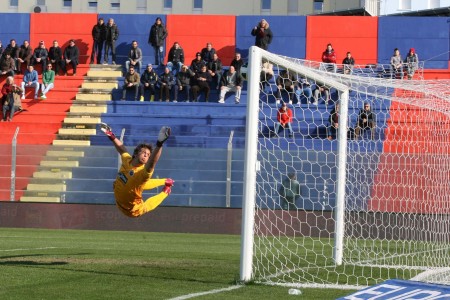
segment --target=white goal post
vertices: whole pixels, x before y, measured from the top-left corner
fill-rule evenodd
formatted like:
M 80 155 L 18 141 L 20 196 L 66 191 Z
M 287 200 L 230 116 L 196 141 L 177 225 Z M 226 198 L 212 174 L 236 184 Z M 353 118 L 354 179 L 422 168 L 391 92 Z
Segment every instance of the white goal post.
M 332 288 L 360 288 L 394 278 L 450 284 L 450 113 L 449 81 L 406 80 L 406 77 L 388 78 L 364 67 L 355 66 L 350 74 L 338 66 L 337 71 L 324 68 L 317 63 L 276 55 L 252 46 L 249 51 L 246 138 L 242 223 L 240 279 L 245 282 L 250 281 L 296 287 L 304 286 Z M 275 132 L 278 111 L 283 101 L 293 113 L 292 132 L 282 127 L 280 132 Z M 339 127 L 333 128 L 333 114 L 338 120 Z M 363 121 L 368 115 L 366 106 L 372 114 L 369 120 Z M 335 106 L 339 106 L 338 114 L 334 114 Z M 293 197 L 287 196 L 286 191 L 293 193 Z M 292 192 L 297 184 L 300 190 Z

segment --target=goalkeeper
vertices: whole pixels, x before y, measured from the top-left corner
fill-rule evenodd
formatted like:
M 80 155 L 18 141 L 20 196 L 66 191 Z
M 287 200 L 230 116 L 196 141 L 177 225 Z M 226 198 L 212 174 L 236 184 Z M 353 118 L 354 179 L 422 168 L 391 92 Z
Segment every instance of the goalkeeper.
M 113 185 L 114 193 L 117 207 L 128 217 L 138 217 L 153 210 L 160 205 L 163 200 L 170 194 L 174 182 L 171 178 L 163 179 L 151 179 L 155 166 L 159 159 L 161 154 L 163 143 L 167 140 L 170 135 L 171 131 L 170 127 L 163 126 L 159 133 L 155 148 L 147 144 L 140 144 L 134 149 L 132 157 L 128 152 L 124 145 L 113 133 L 111 127 L 104 123 L 101 123 L 101 129 L 109 138 L 113 143 L 121 158 L 122 163 L 119 172 Z M 142 194 L 144 190 L 152 189 L 159 186 L 164 186 L 162 192 L 143 201 Z

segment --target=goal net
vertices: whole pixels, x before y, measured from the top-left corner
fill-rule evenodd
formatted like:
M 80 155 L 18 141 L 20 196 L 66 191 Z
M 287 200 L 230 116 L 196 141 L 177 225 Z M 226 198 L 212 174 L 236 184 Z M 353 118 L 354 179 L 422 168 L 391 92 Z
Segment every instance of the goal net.
M 248 69 L 248 96 L 241 263 L 241 280 L 291 286 L 345 288 L 362 288 L 391 278 L 406 279 L 445 284 L 450 284 L 450 81 L 417 80 L 419 69 L 409 81 L 406 72 L 402 74 L 391 74 L 384 68 L 355 66 L 348 71 L 345 66 L 325 66 L 318 63 L 283 57 L 252 47 Z M 289 115 L 282 107 L 283 102 L 292 113 L 292 133 L 288 126 L 275 124 L 285 122 Z

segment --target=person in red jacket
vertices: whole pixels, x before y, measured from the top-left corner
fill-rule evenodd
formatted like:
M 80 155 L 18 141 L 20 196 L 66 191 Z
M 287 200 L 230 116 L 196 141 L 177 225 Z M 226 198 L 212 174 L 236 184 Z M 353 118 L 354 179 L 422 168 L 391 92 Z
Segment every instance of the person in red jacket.
M 336 67 L 336 54 L 330 42 L 327 46 L 326 50 L 322 53 L 322 62 L 324 63 L 323 65 L 326 71 L 331 71 L 336 72 L 337 68 Z
M 293 131 L 292 127 L 293 115 L 292 110 L 287 107 L 286 103 L 283 102 L 277 113 L 277 122 L 275 122 L 274 127 L 274 137 L 278 137 L 278 133 L 280 128 L 280 126 L 285 129 L 287 128 L 289 131 L 289 137 L 293 138 Z

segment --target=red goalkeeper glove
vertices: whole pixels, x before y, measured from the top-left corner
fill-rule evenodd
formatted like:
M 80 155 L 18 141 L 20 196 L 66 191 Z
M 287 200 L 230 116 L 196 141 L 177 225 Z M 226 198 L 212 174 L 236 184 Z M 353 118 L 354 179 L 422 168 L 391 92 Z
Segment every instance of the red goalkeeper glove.
M 169 186 L 165 186 L 162 190 L 162 192 L 167 193 L 165 194 L 170 195 L 171 191 L 171 187 Z
M 100 127 L 101 131 L 105 133 L 111 141 L 115 141 L 113 140 L 117 138 L 116 137 L 114 133 L 113 133 L 111 128 L 108 124 L 104 123 L 100 123 Z
M 171 133 L 171 128 L 167 126 L 163 126 L 160 130 L 159 134 L 158 135 L 158 139 L 156 143 L 156 144 L 158 147 L 162 147 L 163 143 L 168 139 Z
M 168 187 L 172 187 L 174 183 L 174 180 L 170 178 L 167 178 L 165 182 L 165 186 Z

